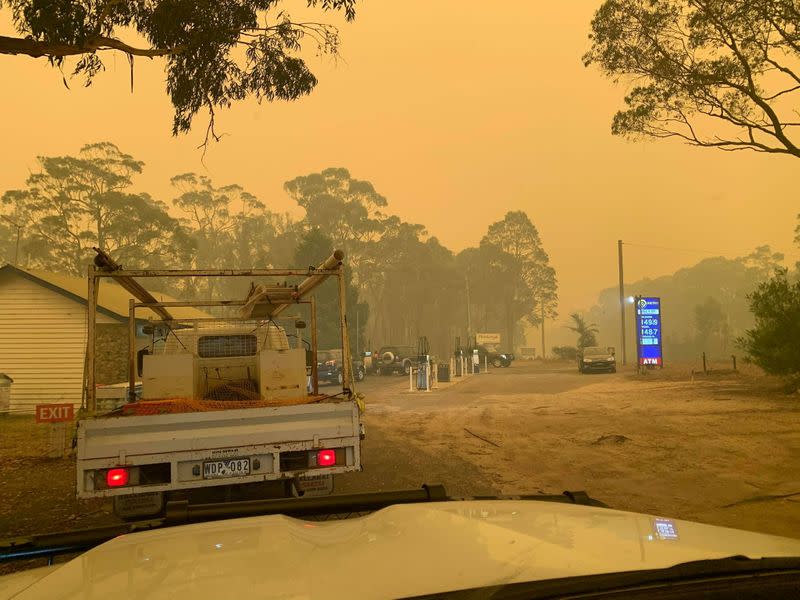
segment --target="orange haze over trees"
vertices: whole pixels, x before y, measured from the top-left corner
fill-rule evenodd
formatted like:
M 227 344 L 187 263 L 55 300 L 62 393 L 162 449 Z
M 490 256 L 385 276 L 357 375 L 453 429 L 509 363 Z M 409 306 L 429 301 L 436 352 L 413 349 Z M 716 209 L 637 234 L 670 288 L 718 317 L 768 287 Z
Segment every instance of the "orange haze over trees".
M 197 146 L 205 140 L 208 113 L 201 106 L 197 130 L 175 137 L 170 134 L 176 110 L 166 90 L 168 58 L 133 58 L 134 89 L 131 94 L 131 66 L 124 53 L 105 53 L 104 68 L 88 89 L 72 73 L 78 58 L 66 58 L 62 72 L 26 55 L 0 56 L 0 76 L 15 86 L 2 100 L 4 138 L 15 141 L 0 148 L 0 191 L 21 189 L 40 156 L 67 156 L 93 140 L 109 140 L 148 164 L 133 186 L 168 204 L 169 215 L 177 219 L 170 180 L 175 174 L 195 172 L 209 177 L 220 187 L 236 183 L 263 202 L 271 213 L 303 219 L 303 211 L 284 191 L 283 184 L 299 174 L 317 173 L 330 166 L 344 166 L 359 179 L 372 181 L 404 223 L 423 223 L 440 244 L 457 252 L 477 245 L 489 226 L 510 211 L 523 210 L 535 224 L 559 281 L 559 321 L 550 327 L 552 344 L 573 342 L 563 317 L 594 304 L 598 291 L 616 281 L 616 239 L 641 245 L 626 249 L 626 280 L 633 281 L 666 275 L 709 256 L 741 257 L 766 242 L 785 254 L 791 263 L 797 258 L 792 241 L 795 213 L 793 161 L 786 157 L 692 149 L 678 143 L 630 143 L 609 134 L 609 122 L 630 88 L 625 78 L 611 86 L 597 69 L 585 69 L 580 58 L 591 49 L 591 20 L 602 2 L 582 0 L 566 3 L 505 3 L 488 12 L 481 3 L 407 1 L 402 3 L 358 3 L 356 19 L 348 22 L 341 11 L 327 11 L 298 2 L 286 2 L 296 22 L 318 20 L 338 27 L 340 61 L 314 57 L 312 38 L 300 54 L 318 82 L 313 92 L 290 102 L 259 103 L 251 95 L 216 113 L 221 142 L 209 145 L 204 160 Z M 19 37 L 6 4 L 0 11 L 0 36 Z M 13 247 L 14 227 L 4 222 L 1 243 Z M 124 27 L 118 37 L 133 45 L 143 39 Z M 615 342 L 616 333 L 601 330 L 598 342 Z

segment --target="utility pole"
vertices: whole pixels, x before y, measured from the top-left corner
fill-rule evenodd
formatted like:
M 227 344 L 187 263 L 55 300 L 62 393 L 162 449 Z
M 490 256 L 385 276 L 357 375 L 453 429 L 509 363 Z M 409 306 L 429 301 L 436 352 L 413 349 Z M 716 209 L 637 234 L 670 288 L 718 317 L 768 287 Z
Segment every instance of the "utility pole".
M 466 302 L 467 314 L 467 337 L 470 338 L 472 329 L 471 326 L 471 318 L 470 299 L 469 282 L 468 275 L 465 275 Z
M 20 239 L 20 233 L 22 226 L 3 215 L 0 215 L 2 218 L 16 228 L 16 242 L 14 260 L 14 267 L 18 266 L 18 259 Z
M 627 365 L 626 346 L 625 323 L 625 298 L 624 291 L 623 268 L 623 244 L 622 240 L 618 240 L 618 259 L 619 281 L 619 292 L 621 337 L 622 359 L 622 364 Z
M 545 313 L 544 300 L 542 300 L 541 307 L 541 340 L 542 346 L 541 351 L 542 359 L 546 359 L 545 330 Z

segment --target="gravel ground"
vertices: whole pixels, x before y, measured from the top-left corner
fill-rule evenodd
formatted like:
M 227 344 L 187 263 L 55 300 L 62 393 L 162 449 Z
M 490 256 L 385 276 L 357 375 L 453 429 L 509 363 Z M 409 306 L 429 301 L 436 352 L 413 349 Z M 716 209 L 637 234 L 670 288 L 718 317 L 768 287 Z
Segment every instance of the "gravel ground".
M 424 483 L 442 483 L 453 496 L 527 493 L 559 493 L 565 490 L 584 490 L 612 507 L 800 538 L 800 396 L 783 394 L 780 383 L 753 373 L 692 375 L 689 369 L 673 368 L 640 377 L 628 371 L 610 375 L 579 376 L 571 367 L 519 363 L 508 369 L 497 369 L 430 393 L 409 393 L 405 378 L 371 377 L 360 388 L 367 395 L 366 438 L 363 447 L 363 471 L 338 478 L 335 493 L 417 488 Z M 78 501 L 75 497 L 74 459 L 42 459 L 46 443 L 45 430 L 26 417 L 0 417 L 0 538 L 115 523 L 108 501 Z M 0 573 L 22 565 L 0 565 Z
M 582 376 L 570 370 L 522 364 L 507 370 L 501 369 L 473 377 L 440 393 L 394 395 L 378 390 L 368 394 L 367 426 L 380 422 L 385 439 L 415 447 L 417 457 L 404 469 L 426 473 L 430 458 L 456 456 L 477 467 L 484 479 L 459 479 L 460 488 L 484 486 L 487 478 L 497 493 L 559 493 L 564 490 L 584 490 L 612 507 L 800 538 L 800 396 L 783 394 L 780 382 L 752 373 L 692 374 L 690 369 L 677 367 L 640 376 L 629 371 L 610 375 Z

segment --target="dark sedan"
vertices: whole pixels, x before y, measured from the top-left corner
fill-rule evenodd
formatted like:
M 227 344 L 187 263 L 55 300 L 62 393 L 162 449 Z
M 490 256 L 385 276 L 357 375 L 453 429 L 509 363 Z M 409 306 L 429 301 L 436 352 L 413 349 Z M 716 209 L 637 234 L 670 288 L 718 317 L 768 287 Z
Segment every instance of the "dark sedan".
M 506 368 L 510 366 L 515 357 L 513 353 L 509 352 L 501 352 L 494 346 L 479 345 L 474 349 L 478 349 L 480 364 L 483 365 L 487 363 L 497 368 L 503 367 Z M 471 355 L 472 351 L 469 352 Z
M 616 360 L 613 350 L 605 347 L 588 347 L 583 349 L 579 356 L 579 370 L 581 373 L 600 372 L 608 372 L 612 373 L 616 372 Z
M 317 365 L 318 379 L 320 383 L 342 384 L 342 354 L 341 350 L 328 350 L 318 352 L 317 359 Z M 366 374 L 363 361 L 359 360 L 352 360 L 353 376 L 356 381 L 362 381 Z

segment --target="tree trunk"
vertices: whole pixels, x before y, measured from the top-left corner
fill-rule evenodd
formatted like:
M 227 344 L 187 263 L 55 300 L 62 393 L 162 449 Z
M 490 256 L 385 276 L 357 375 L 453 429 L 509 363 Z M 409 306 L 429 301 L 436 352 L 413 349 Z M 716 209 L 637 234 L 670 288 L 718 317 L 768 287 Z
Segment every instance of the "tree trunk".
M 506 304 L 506 351 L 514 353 L 515 331 L 515 326 L 516 320 L 514 317 L 513 302 L 509 300 Z

